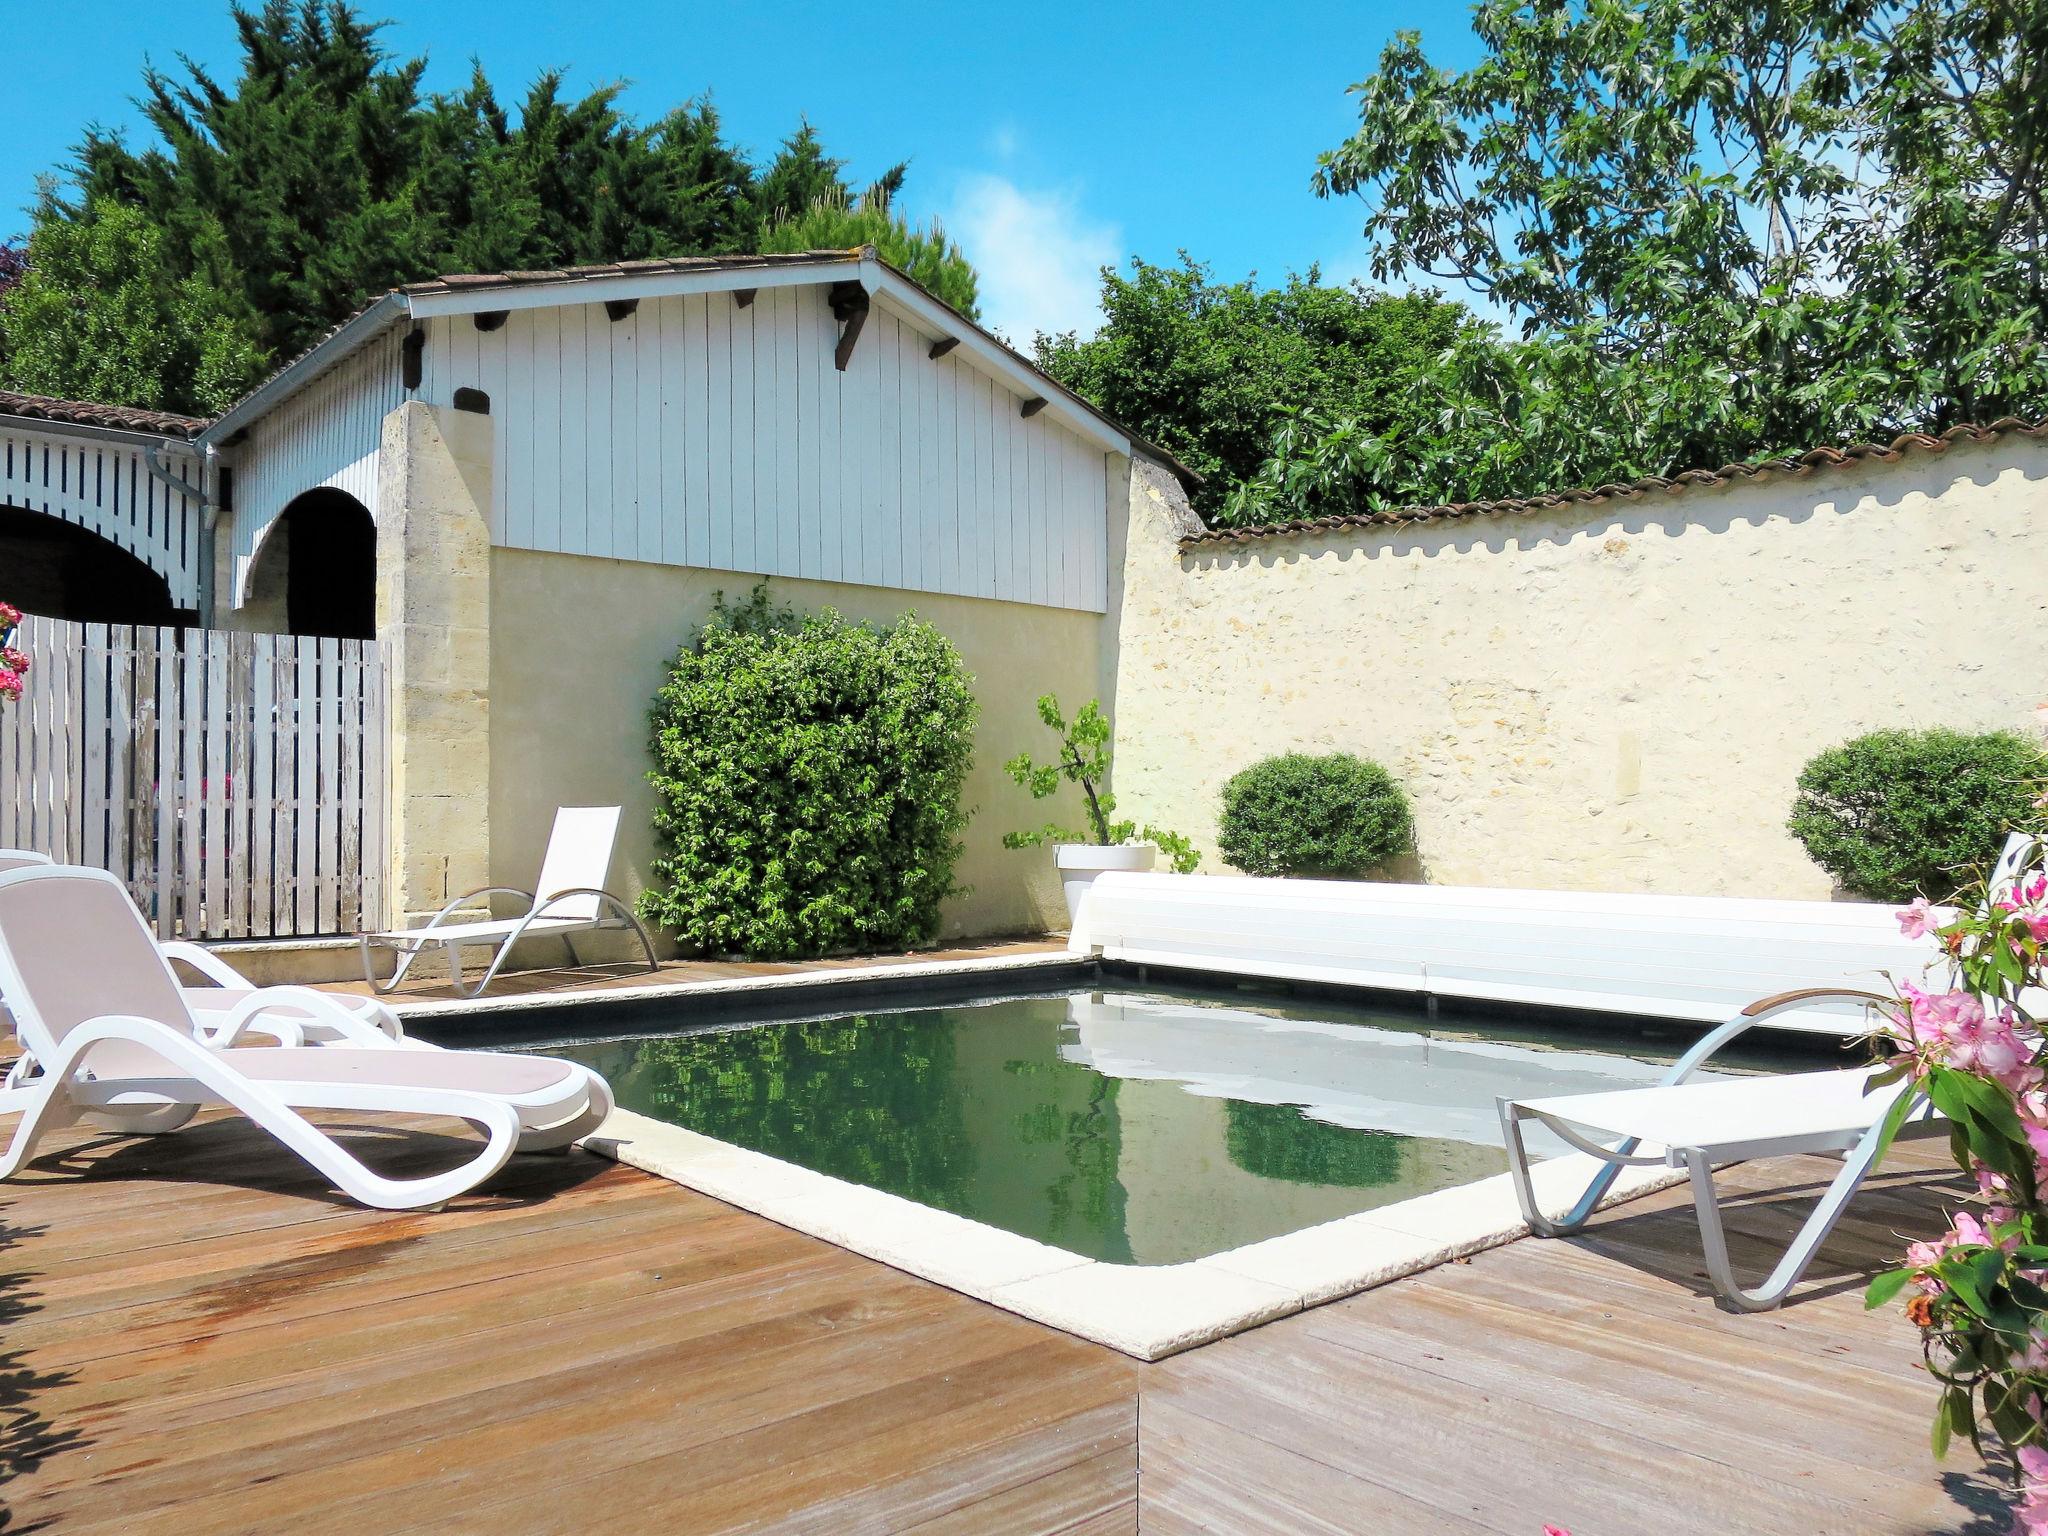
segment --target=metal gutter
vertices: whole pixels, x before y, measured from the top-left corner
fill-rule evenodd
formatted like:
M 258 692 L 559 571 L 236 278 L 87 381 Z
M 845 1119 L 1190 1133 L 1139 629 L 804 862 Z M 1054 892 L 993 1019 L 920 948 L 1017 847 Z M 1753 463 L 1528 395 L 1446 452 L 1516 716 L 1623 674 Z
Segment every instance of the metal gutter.
M 478 283 L 451 290 L 405 293 L 411 315 L 420 319 L 505 310 L 537 308 L 755 289 L 825 285 L 859 275 L 862 263 L 851 255 L 843 260 L 794 261 L 775 265 L 736 265 L 728 267 L 648 272 L 600 271 L 587 276 L 538 278 L 528 283 Z
M 200 440 L 144 430 L 113 428 L 94 424 L 59 421 L 44 417 L 0 413 L 0 427 L 10 431 L 21 431 L 91 438 L 147 449 L 153 446 L 172 449 L 196 458 L 202 453 Z
M 395 290 L 376 300 L 221 414 L 196 441 L 199 445 L 216 446 L 338 364 L 408 314 L 405 296 Z

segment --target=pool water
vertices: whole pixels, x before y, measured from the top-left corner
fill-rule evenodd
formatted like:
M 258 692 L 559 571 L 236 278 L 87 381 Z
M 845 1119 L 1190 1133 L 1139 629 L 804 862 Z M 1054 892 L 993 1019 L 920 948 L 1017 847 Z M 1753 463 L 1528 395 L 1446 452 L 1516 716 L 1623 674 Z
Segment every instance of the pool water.
M 1656 1080 L 1675 1054 L 1620 1026 L 1575 1033 L 1427 1022 L 1422 1016 L 1333 1007 L 1248 1005 L 1185 993 L 1093 991 L 551 1047 L 606 1074 L 624 1108 L 1103 1261 L 1151 1265 L 1185 1261 L 1502 1172 L 1506 1166 L 1494 1100 L 1639 1086 Z

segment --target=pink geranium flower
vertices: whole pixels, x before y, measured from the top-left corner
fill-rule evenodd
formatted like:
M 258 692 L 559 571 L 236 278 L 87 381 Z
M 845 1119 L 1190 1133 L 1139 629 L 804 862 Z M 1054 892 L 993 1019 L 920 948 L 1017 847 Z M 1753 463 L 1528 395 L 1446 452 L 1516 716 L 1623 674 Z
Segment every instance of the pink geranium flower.
M 1906 938 L 1917 939 L 1934 933 L 1939 925 L 1931 904 L 1922 896 L 1896 913 L 1901 932 Z
M 2017 1453 L 2021 1476 L 2021 1498 L 2015 1510 L 2013 1530 L 2016 1536 L 2048 1536 L 2048 1451 L 2036 1446 L 2022 1446 Z

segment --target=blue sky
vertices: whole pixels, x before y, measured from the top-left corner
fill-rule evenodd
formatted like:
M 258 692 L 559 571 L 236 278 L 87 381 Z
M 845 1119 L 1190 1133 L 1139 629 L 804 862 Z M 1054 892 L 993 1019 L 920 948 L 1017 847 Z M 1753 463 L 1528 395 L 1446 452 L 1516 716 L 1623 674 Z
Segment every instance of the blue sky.
M 397 52 L 428 55 L 430 89 L 459 84 L 475 55 L 508 100 L 546 66 L 565 65 L 574 87 L 627 78 L 627 107 L 645 118 L 687 95 L 711 91 L 735 140 L 765 152 L 806 113 L 857 178 L 908 156 L 907 212 L 940 216 L 983 273 L 986 318 L 1020 340 L 1039 328 L 1093 327 L 1096 268 L 1134 255 L 1165 262 L 1183 247 L 1229 278 L 1255 270 L 1267 281 L 1319 262 L 1328 277 L 1365 275 L 1358 206 L 1315 199 L 1307 184 L 1318 152 L 1339 142 L 1354 121 L 1345 87 L 1367 73 L 1396 27 L 1421 29 L 1438 64 L 1468 63 L 1474 50 L 1465 3 L 1354 3 L 1267 7 L 1156 3 L 1108 7 L 910 5 L 879 11 L 818 4 L 508 3 L 504 0 L 371 0 L 365 11 L 395 18 L 385 40 Z M 169 68 L 180 51 L 229 75 L 237 55 L 224 2 L 73 0 L 33 41 L 34 68 L 12 72 L 7 133 L 0 141 L 0 233 L 25 231 L 36 174 L 60 164 L 85 123 L 130 124 L 144 55 Z

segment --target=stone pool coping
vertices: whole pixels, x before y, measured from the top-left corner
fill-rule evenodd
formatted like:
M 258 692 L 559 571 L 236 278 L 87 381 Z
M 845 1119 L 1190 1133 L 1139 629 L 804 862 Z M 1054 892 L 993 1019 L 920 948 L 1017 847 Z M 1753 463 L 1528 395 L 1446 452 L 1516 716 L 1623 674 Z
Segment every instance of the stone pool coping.
M 1525 1236 L 1528 1231 L 1505 1173 L 1190 1261 L 1160 1266 L 1117 1265 L 1088 1258 L 898 1196 L 835 1178 L 627 1110 L 617 1110 L 583 1143 L 593 1151 L 980 1300 L 1150 1362 Z M 1581 1153 L 1540 1162 L 1531 1174 L 1546 1214 L 1562 1215 L 1599 1165 Z M 1683 1170 L 1639 1166 L 1623 1170 L 1608 1205 L 1684 1181 Z
M 382 999 L 406 1023 L 444 1023 L 468 1019 L 497 1020 L 580 1010 L 616 1009 L 644 1003 L 763 994 L 777 996 L 884 990 L 897 983 L 974 977 L 1093 971 L 1098 963 L 1094 957 L 1058 950 L 927 961 L 882 961 L 826 969 L 747 976 L 658 981 L 639 985 L 547 991 L 470 999 L 415 999 L 387 996 Z

